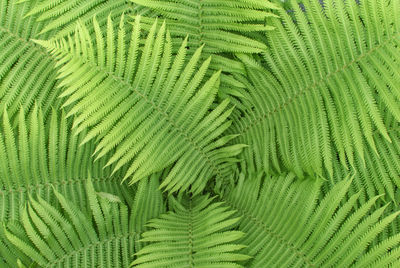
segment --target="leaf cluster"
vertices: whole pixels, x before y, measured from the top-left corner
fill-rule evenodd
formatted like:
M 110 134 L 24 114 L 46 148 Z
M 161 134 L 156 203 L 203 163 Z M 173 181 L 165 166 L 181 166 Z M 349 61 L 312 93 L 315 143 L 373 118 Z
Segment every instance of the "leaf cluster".
M 198 268 L 247 267 L 400 267 L 400 135 L 400 0 L 327 0 L 323 1 L 209 0 L 0 0 L 0 267 L 194 267 Z

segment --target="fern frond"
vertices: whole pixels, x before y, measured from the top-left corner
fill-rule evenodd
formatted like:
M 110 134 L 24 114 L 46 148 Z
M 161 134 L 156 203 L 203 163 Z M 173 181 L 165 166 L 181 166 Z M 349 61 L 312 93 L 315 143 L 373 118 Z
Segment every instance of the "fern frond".
M 4 232 L 4 228 L 3 227 L 4 223 L 2 223 L 2 225 L 0 229 L 0 263 L 1 267 L 7 268 L 11 268 L 18 267 L 18 261 L 24 263 L 29 263 L 31 262 L 29 258 L 22 252 L 17 248 L 10 244 Z M 20 228 L 21 226 L 12 221 L 11 220 L 8 224 L 10 229 L 17 233 L 22 233 Z
M 171 197 L 171 201 L 175 210 L 162 215 L 157 219 L 152 220 L 147 224 L 154 229 L 143 233 L 142 241 L 152 242 L 135 254 L 139 257 L 131 264 L 135 267 L 141 268 L 144 267 L 209 267 L 243 267 L 235 261 L 242 261 L 248 259 L 248 256 L 236 252 L 245 246 L 236 244 L 236 241 L 243 236 L 242 232 L 232 230 L 232 227 L 238 222 L 239 218 L 230 218 L 234 211 L 229 210 L 221 203 L 212 202 L 213 199 L 206 196 L 200 196 L 193 199 L 189 198 L 182 203 Z
M 35 263 L 42 267 L 123 267 L 128 267 L 135 249 L 134 245 L 138 236 L 135 229 L 132 229 L 132 222 L 141 217 L 147 218 L 152 209 L 131 215 L 127 206 L 116 197 L 109 194 L 102 194 L 95 191 L 93 182 L 89 178 L 86 182 L 86 193 L 88 201 L 89 212 L 85 212 L 77 204 L 54 189 L 55 196 L 62 209 L 59 209 L 40 197 L 37 199 L 31 198 L 20 214 L 20 221 L 23 228 L 21 233 L 8 226 L 5 231 L 8 240 L 25 254 L 31 260 L 25 264 Z M 142 180 L 141 185 L 144 189 L 153 191 L 152 195 L 157 201 L 162 194 L 158 189 L 158 177 L 154 177 L 149 180 Z M 161 204 L 153 213 L 164 206 Z M 134 205 L 131 209 L 141 209 Z M 154 201 L 150 198 L 150 204 Z M 159 216 L 156 212 L 153 216 Z
M 98 17 L 100 26 L 104 26 L 107 22 L 107 16 L 110 15 L 113 19 L 120 18 L 122 14 L 127 13 L 134 12 L 137 14 L 145 14 L 151 16 L 151 14 L 148 9 L 131 4 L 127 1 L 123 0 L 76 0 L 72 1 L 68 0 L 43 0 L 35 4 L 24 17 L 34 16 L 38 22 L 42 22 L 44 26 L 40 33 L 46 33 L 50 31 L 58 31 L 52 35 L 59 38 L 67 36 L 74 32 L 77 22 L 79 21 L 86 25 L 90 25 L 94 15 Z
M 134 248 L 136 253 L 137 252 L 144 247 L 142 246 L 149 244 L 140 240 L 140 235 L 146 231 L 150 229 L 150 227 L 146 225 L 149 220 L 158 217 L 162 214 L 166 212 L 166 206 L 162 195 L 159 188 L 159 178 L 165 175 L 156 173 L 152 175 L 149 179 L 140 180 L 138 183 L 133 203 L 132 204 L 129 227 L 132 231 L 133 229 L 137 235 L 135 237 L 135 244 Z
M 173 51 L 178 48 L 184 39 L 188 36 L 187 46 L 189 55 L 193 55 L 198 47 L 205 45 L 202 54 L 202 60 L 212 56 L 207 77 L 211 76 L 213 71 L 221 70 L 220 81 L 221 79 L 219 94 L 221 98 L 228 98 L 237 105 L 241 105 L 236 101 L 236 97 L 242 97 L 241 93 L 244 89 L 244 85 L 233 78 L 230 74 L 235 73 L 245 74 L 244 65 L 230 54 L 234 52 L 257 53 L 266 50 L 266 45 L 258 40 L 257 35 L 253 37 L 252 33 L 263 33 L 274 28 L 265 23 L 266 17 L 275 17 L 272 11 L 278 7 L 267 0 L 256 0 L 252 1 L 244 0 L 209 1 L 199 0 L 192 1 L 154 0 L 130 0 L 139 6 L 146 7 L 154 14 L 164 19 L 171 34 Z M 152 17 L 143 16 L 141 20 L 144 30 L 149 31 L 156 20 Z M 163 23 L 159 21 L 159 26 Z
M 50 117 L 45 121 L 42 110 L 34 106 L 29 115 L 29 119 L 25 118 L 23 109 L 21 109 L 17 118 L 18 129 L 13 129 L 6 110 L 1 118 L 0 141 L 0 223 L 18 221 L 21 210 L 27 201 L 29 195 L 37 195 L 49 203 L 53 203 L 55 199 L 52 188 L 56 189 L 76 204 L 85 204 L 87 200 L 84 188 L 88 176 L 92 176 L 92 181 L 98 191 L 111 193 L 130 205 L 133 201 L 133 194 L 135 189 L 124 184 L 121 185 L 117 178 L 123 177 L 123 172 L 118 172 L 110 178 L 112 168 L 102 169 L 106 161 L 94 162 L 91 156 L 94 150 L 94 143 L 88 143 L 83 146 L 79 146 L 85 134 L 77 135 L 71 130 L 72 120 L 67 120 L 64 113 L 53 110 Z M 10 248 L 10 244 L 6 242 L 4 234 L 0 231 L 0 257 L 11 267 L 16 267 L 16 256 L 22 257 L 15 248 Z M 87 210 L 86 206 L 82 206 L 82 210 Z
M 246 33 L 257 32 L 261 32 L 273 29 L 273 27 L 265 24 L 265 18 L 275 16 L 271 11 L 278 7 L 267 0 L 229 0 L 223 1 L 213 0 L 177 1 L 169 0 L 165 1 L 159 0 L 130 0 L 136 4 L 149 8 L 164 18 L 167 18 L 166 22 L 173 38 L 184 38 L 189 34 L 189 39 L 188 46 L 194 48 L 199 47 L 205 43 L 204 53 L 231 52 L 256 53 L 265 51 L 266 45 L 250 37 L 246 36 Z M 144 17 L 142 22 L 151 25 L 153 20 Z
M 84 188 L 88 176 L 92 176 L 93 185 L 101 192 L 109 192 L 130 203 L 132 202 L 132 194 L 134 189 L 125 184 L 121 185 L 118 178 L 124 175 L 120 172 L 110 178 L 112 168 L 103 169 L 105 162 L 101 161 L 94 163 L 91 157 L 94 147 L 94 143 L 88 143 L 83 146 L 78 146 L 84 137 L 84 133 L 77 135 L 71 130 L 72 120 L 67 120 L 64 113 L 53 110 L 48 121 L 44 121 L 42 110 L 35 106 L 29 116 L 29 120 L 25 119 L 24 113 L 21 108 L 18 119 L 18 131 L 13 130 L 6 110 L 3 115 L 0 136 L 0 208 L 0 222 L 19 219 L 19 211 L 26 201 L 29 195 L 37 195 L 51 203 L 54 199 L 52 187 L 77 204 L 86 204 L 86 198 Z
M 0 5 L 0 116 L 6 108 L 11 119 L 18 113 L 20 106 L 24 107 L 25 112 L 29 112 L 35 102 L 43 108 L 43 112 L 45 116 L 50 112 L 52 106 L 57 106 L 56 96 L 57 92 L 55 87 L 56 81 L 56 74 L 54 62 L 50 55 L 41 47 L 33 42 L 31 38 L 36 38 L 44 25 L 35 21 L 36 17 L 26 18 L 22 16 L 36 4 L 36 0 L 29 1 L 25 3 L 17 4 L 17 0 L 1 0 Z M 49 35 L 41 35 L 45 40 Z
M 79 23 L 74 37 L 57 41 L 38 41 L 52 53 L 58 62 L 60 83 L 65 89 L 61 96 L 68 96 L 64 104 L 72 107 L 68 115 L 75 114 L 74 126 L 78 133 L 89 127 L 89 131 L 82 144 L 96 137 L 99 141 L 95 153 L 97 160 L 116 148 L 115 152 L 106 165 L 116 164 L 114 171 L 119 170 L 125 163 L 130 165 L 123 180 L 128 179 L 133 183 L 172 164 L 175 164 L 160 186 L 172 192 L 189 189 L 194 193 L 198 193 L 204 188 L 207 181 L 214 177 L 223 178 L 230 175 L 235 155 L 239 154 L 243 145 L 223 146 L 236 136 L 221 136 L 231 123 L 227 119 L 232 110 L 226 100 L 209 112 L 219 86 L 219 72 L 213 74 L 207 81 L 203 79 L 211 59 L 199 64 L 202 47 L 185 63 L 187 41 L 184 41 L 175 58 L 171 57 L 171 41 L 164 24 L 156 35 L 156 22 L 148 35 L 143 47 L 140 47 L 140 17 L 135 21 L 131 34 L 127 34 L 122 16 L 117 33 L 114 32 L 113 22 L 109 16 L 106 33 L 101 31 L 96 19 L 93 21 L 97 39 L 93 43 L 85 26 Z
M 373 136 L 374 131 L 378 132 L 390 143 L 391 138 L 382 119 L 385 113 L 390 113 L 398 122 L 400 118 L 400 75 L 395 70 L 400 69 L 400 39 L 399 16 L 395 13 L 400 1 L 360 1 L 360 5 L 353 1 L 325 1 L 322 7 L 318 1 L 303 1 L 305 12 L 300 8 L 296 1 L 292 1 L 293 17 L 280 9 L 281 22 L 272 22 L 277 29 L 266 36 L 270 47 L 261 60 L 243 55 L 237 55 L 247 66 L 249 82 L 241 81 L 247 84 L 248 92 L 244 94 L 243 102 L 246 108 L 234 123 L 233 132 L 241 134 L 239 141 L 250 145 L 244 156 L 259 170 L 279 171 L 284 168 L 294 172 L 302 178 L 304 173 L 322 175 L 326 171 L 332 179 L 333 173 L 333 159 L 339 158 L 342 165 L 348 168 L 355 165 L 355 157 L 359 157 L 363 163 L 368 158 L 376 158 L 377 145 Z M 366 151 L 364 144 L 368 144 L 372 150 Z M 377 25 L 383 26 L 377 30 Z
M 382 137 L 379 133 L 374 133 L 373 136 L 376 146 L 376 152 L 365 144 L 365 155 L 364 160 L 357 156 L 354 159 L 354 166 L 349 170 L 342 166 L 337 159 L 333 159 L 333 165 L 334 175 L 332 180 L 329 180 L 329 187 L 333 184 L 342 180 L 349 172 L 353 174 L 354 177 L 350 192 L 354 193 L 363 190 L 360 198 L 365 201 L 379 194 L 385 194 L 385 198 L 386 202 L 392 201 L 398 203 L 399 199 L 395 196 L 400 186 L 400 139 L 398 127 L 392 127 L 388 126 L 387 128 L 392 142 L 389 142 Z
M 245 267 L 381 267 L 378 263 L 386 263 L 395 267 L 400 264 L 399 251 L 400 237 L 396 235 L 380 241 L 380 244 L 369 247 L 373 240 L 392 222 L 399 217 L 400 212 L 396 212 L 383 217 L 386 206 L 375 209 L 375 205 L 380 196 L 375 197 L 356 208 L 360 192 L 345 198 L 352 180 L 345 180 L 334 185 L 330 191 L 321 198 L 321 183 L 312 179 L 296 180 L 294 175 L 271 177 L 261 174 L 257 176 L 241 177 L 236 187 L 222 199 L 242 216 L 238 228 L 246 234 L 239 242 L 249 246 L 242 252 L 254 257 Z

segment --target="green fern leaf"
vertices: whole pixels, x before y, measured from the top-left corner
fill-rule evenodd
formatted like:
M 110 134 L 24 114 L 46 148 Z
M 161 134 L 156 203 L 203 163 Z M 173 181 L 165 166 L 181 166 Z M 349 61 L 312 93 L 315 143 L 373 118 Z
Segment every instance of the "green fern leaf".
M 53 32 L 53 36 L 59 37 L 64 37 L 74 32 L 77 22 L 79 21 L 86 25 L 91 25 L 92 17 L 96 15 L 99 19 L 99 23 L 102 27 L 107 24 L 107 16 L 110 15 L 113 19 L 121 17 L 122 14 L 132 12 L 149 16 L 152 16 L 151 12 L 146 8 L 131 4 L 127 1 L 123 0 L 72 0 L 74 1 L 66 0 L 43 0 L 35 3 L 30 10 L 26 13 L 25 17 L 30 17 L 43 24 L 43 28 L 41 29 L 41 33 Z M 23 0 L 19 2 L 25 2 L 29 0 Z
M 129 229 L 134 230 L 137 235 L 135 238 L 135 250 L 136 252 L 143 248 L 143 247 L 149 243 L 140 240 L 140 234 L 150 229 L 146 224 L 151 219 L 156 218 L 163 213 L 165 213 L 165 206 L 163 197 L 160 193 L 159 188 L 159 183 L 158 178 L 165 176 L 162 174 L 153 174 L 149 180 L 143 180 L 139 181 L 135 194 L 134 200 L 132 205 L 132 209 L 130 219 L 130 224 Z
M 292 175 L 276 177 L 265 177 L 261 174 L 257 176 L 250 175 L 249 179 L 241 176 L 236 187 L 222 199 L 242 216 L 239 227 L 246 235 L 239 241 L 249 246 L 242 252 L 254 257 L 245 267 L 382 267 L 381 262 L 395 267 L 400 264 L 398 247 L 400 243 L 400 237 L 396 235 L 380 241 L 379 245 L 368 247 L 389 224 L 399 217 L 400 212 L 394 212 L 382 218 L 386 206 L 375 209 L 375 205 L 380 196 L 375 197 L 356 208 L 360 193 L 345 198 L 352 180 L 345 180 L 333 186 L 330 191 L 321 198 L 321 182 L 310 179 L 299 181 Z
M 151 242 L 137 253 L 138 258 L 131 264 L 137 268 L 148 267 L 210 267 L 243 267 L 235 262 L 248 259 L 248 256 L 236 252 L 245 246 L 233 243 L 244 235 L 242 232 L 230 230 L 240 218 L 229 218 L 235 212 L 229 210 L 220 203 L 212 203 L 212 199 L 207 196 L 201 196 L 193 199 L 189 198 L 180 202 L 171 197 L 171 201 L 175 211 L 162 215 L 157 219 L 151 220 L 147 225 L 155 229 L 143 233 L 142 241 Z
M 21 109 L 18 118 L 18 131 L 11 126 L 7 110 L 3 113 L 0 133 L 0 222 L 11 222 L 19 220 L 21 211 L 26 203 L 29 195 L 37 195 L 47 202 L 54 202 L 55 197 L 51 188 L 56 189 L 76 204 L 84 204 L 88 201 L 83 187 L 88 179 L 88 174 L 91 174 L 93 183 L 98 191 L 111 193 L 129 204 L 133 202 L 134 188 L 129 187 L 125 184 L 121 185 L 118 178 L 123 177 L 123 169 L 110 177 L 113 168 L 103 169 L 105 160 L 94 163 L 91 155 L 95 149 L 92 142 L 79 146 L 84 137 L 84 133 L 77 135 L 71 130 L 72 120 L 67 120 L 64 113 L 53 110 L 48 120 L 44 120 L 42 110 L 34 106 L 29 114 L 29 120 L 25 119 L 23 108 Z M 11 268 L 16 266 L 16 256 L 22 257 L 20 253 L 8 243 L 3 233 L 0 231 L 0 255 Z M 83 211 L 87 208 L 83 206 Z
M 334 174 L 333 179 L 328 181 L 330 185 L 342 180 L 350 172 L 354 175 L 353 183 L 351 188 L 353 193 L 363 190 L 361 198 L 363 200 L 367 200 L 376 195 L 381 194 L 386 194 L 385 199 L 387 202 L 392 201 L 398 203 L 399 199 L 396 196 L 396 192 L 400 185 L 400 138 L 398 129 L 388 126 L 388 133 L 390 136 L 392 142 L 389 142 L 382 137 L 379 133 L 374 133 L 373 136 L 376 146 L 376 152 L 365 144 L 364 145 L 366 151 L 364 159 L 356 156 L 354 160 L 354 167 L 349 170 L 342 166 L 338 160 L 333 160 Z
M 184 38 L 189 34 L 189 39 L 188 46 L 195 48 L 205 45 L 204 53 L 228 52 L 237 52 L 256 53 L 265 51 L 266 45 L 250 37 L 246 36 L 246 33 L 257 32 L 261 32 L 273 29 L 273 27 L 264 23 L 267 17 L 275 16 L 271 11 L 278 7 L 267 0 L 234 0 L 221 1 L 211 0 L 182 1 L 140 0 L 130 0 L 136 4 L 149 8 L 158 14 L 165 18 L 172 37 L 177 38 Z M 152 25 L 152 20 L 144 17 L 143 22 Z
M 164 205 L 159 203 L 159 207 L 138 213 L 132 214 L 132 211 L 140 209 L 137 205 L 132 206 L 131 214 L 125 204 L 109 194 L 100 194 L 95 191 L 92 179 L 87 179 L 86 184 L 86 193 L 89 203 L 90 211 L 86 212 L 74 202 L 55 190 L 54 194 L 61 208 L 56 207 L 38 196 L 37 200 L 30 198 L 28 204 L 22 211 L 20 215 L 20 222 L 23 228 L 22 232 L 15 231 L 15 228 L 7 226 L 5 233 L 9 241 L 24 254 L 28 257 L 29 261 L 25 261 L 26 266 L 35 263 L 43 267 L 73 266 L 78 267 L 128 267 L 135 249 L 135 243 L 140 234 L 133 227 L 132 221 L 142 218 L 149 220 L 150 215 L 158 216 Z M 142 180 L 140 186 L 145 191 L 152 191 L 153 198 L 147 198 L 146 208 L 160 198 L 161 193 L 158 189 L 158 177 L 153 176 L 150 180 Z M 143 226 L 140 226 L 139 230 L 143 230 Z
M 20 4 L 15 0 L 1 0 L 0 3 L 0 96 L 0 116 L 6 108 L 9 116 L 13 119 L 22 105 L 27 113 L 32 109 L 34 102 L 41 106 L 45 117 L 51 111 L 51 107 L 57 107 L 59 103 L 56 98 L 57 91 L 55 87 L 56 81 L 56 74 L 54 62 L 50 55 L 41 47 L 31 40 L 38 37 L 44 24 L 35 22 L 36 17 L 28 18 L 24 18 L 24 14 L 38 1 L 35 0 Z M 41 38 L 47 39 L 52 32 L 45 35 L 40 35 Z
M 95 18 L 94 27 L 96 34 L 96 41 L 92 42 L 85 26 L 79 24 L 74 37 L 57 41 L 36 41 L 48 49 L 58 61 L 60 83 L 65 89 L 62 96 L 68 96 L 64 105 L 72 104 L 68 115 L 77 114 L 74 123 L 77 133 L 90 128 L 82 144 L 96 137 L 99 141 L 95 153 L 97 160 L 116 148 L 115 152 L 106 165 L 116 164 L 114 172 L 129 162 L 129 168 L 124 178 L 133 183 L 174 163 L 174 166 L 160 186 L 172 192 L 189 189 L 197 194 L 204 188 L 207 181 L 213 177 L 222 179 L 230 174 L 235 155 L 239 154 L 243 145 L 223 146 L 235 136 L 221 136 L 231 123 L 227 119 L 233 109 L 228 107 L 228 101 L 224 101 L 209 113 L 218 88 L 219 72 L 215 73 L 207 82 L 203 79 L 211 60 L 198 64 L 202 49 L 201 46 L 184 67 L 187 41 L 184 41 L 176 57 L 171 58 L 171 41 L 164 24 L 155 35 L 156 22 L 148 35 L 144 47 L 140 47 L 140 17 L 135 21 L 131 34 L 127 36 L 123 16 L 116 34 L 109 16 L 106 33 L 102 33 Z
M 266 45 L 257 38 L 266 31 L 270 31 L 274 28 L 265 23 L 266 18 L 277 16 L 272 12 L 278 7 L 267 0 L 234 0 L 218 1 L 212 0 L 208 1 L 200 0 L 192 1 L 130 0 L 140 7 L 148 8 L 152 13 L 152 17 L 143 16 L 141 21 L 144 29 L 148 32 L 155 21 L 155 15 L 164 19 L 171 34 L 174 53 L 179 48 L 183 40 L 188 36 L 187 46 L 189 55 L 193 55 L 198 47 L 205 45 L 202 54 L 202 61 L 212 56 L 207 77 L 211 76 L 214 71 L 221 70 L 220 80 L 221 82 L 218 94 L 221 98 L 229 98 L 236 106 L 241 104 L 235 99 L 241 96 L 245 86 L 229 74 L 234 73 L 245 74 L 244 65 L 230 54 L 234 52 L 259 53 L 266 50 Z M 158 21 L 160 27 L 162 21 Z
M 109 192 L 119 196 L 123 200 L 131 201 L 133 189 L 123 185 L 115 179 L 124 175 L 120 172 L 110 178 L 112 168 L 103 169 L 104 161 L 94 163 L 90 156 L 94 149 L 94 143 L 88 143 L 83 146 L 78 145 L 85 135 L 75 135 L 71 128 L 71 120 L 67 120 L 64 113 L 60 113 L 54 110 L 50 117 L 48 127 L 43 119 L 43 112 L 35 106 L 29 116 L 31 120 L 27 121 L 21 108 L 18 121 L 18 133 L 11 126 L 6 110 L 3 115 L 3 122 L 0 134 L 0 208 L 0 221 L 17 220 L 19 216 L 19 211 L 25 202 L 28 195 L 36 194 L 50 203 L 54 198 L 52 186 L 68 198 L 79 204 L 86 203 L 85 191 L 81 188 L 86 182 L 89 173 L 93 178 L 93 182 L 97 189 L 103 192 Z
M 327 0 L 322 7 L 319 1 L 303 1 L 305 12 L 294 0 L 292 3 L 293 17 L 280 9 L 281 22 L 271 22 L 277 29 L 266 36 L 270 47 L 261 60 L 244 55 L 238 55 L 247 67 L 249 77 L 240 80 L 248 86 L 248 92 L 242 95 L 245 108 L 235 121 L 232 131 L 241 134 L 239 141 L 250 145 L 244 157 L 259 170 L 279 171 L 284 168 L 294 172 L 302 178 L 304 173 L 322 175 L 327 172 L 332 179 L 333 174 L 333 159 L 339 158 L 342 165 L 348 168 L 355 165 L 355 157 L 359 157 L 363 163 L 367 157 L 376 158 L 376 146 L 372 132 L 377 131 L 388 141 L 392 141 L 383 122 L 384 113 L 390 113 L 398 122 L 400 118 L 400 75 L 395 70 L 400 68 L 400 38 L 399 17 L 395 13 L 400 1 L 363 1 L 359 4 L 354 1 L 339 1 Z M 373 153 L 368 156 L 364 144 L 368 144 Z M 382 25 L 382 29 L 377 30 L 376 25 Z

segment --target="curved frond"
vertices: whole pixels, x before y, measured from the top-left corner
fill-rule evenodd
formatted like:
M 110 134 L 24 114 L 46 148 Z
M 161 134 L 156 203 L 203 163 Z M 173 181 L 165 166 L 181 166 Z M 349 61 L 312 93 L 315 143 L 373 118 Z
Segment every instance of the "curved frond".
M 77 204 L 86 204 L 86 196 L 83 186 L 90 175 L 97 190 L 101 192 L 109 192 L 118 196 L 123 200 L 131 203 L 133 189 L 125 184 L 121 185 L 117 178 L 124 176 L 121 171 L 110 178 L 112 168 L 103 169 L 104 161 L 93 162 L 91 155 L 94 149 L 94 143 L 88 143 L 83 146 L 79 146 L 85 134 L 77 135 L 71 130 L 72 120 L 67 120 L 64 113 L 53 111 L 48 121 L 44 121 L 42 111 L 35 106 L 29 116 L 29 120 L 25 119 L 23 110 L 21 108 L 18 120 L 18 132 L 12 128 L 6 110 L 3 115 L 0 140 L 0 221 L 10 221 L 19 219 L 19 212 L 29 195 L 37 195 L 49 202 L 54 201 L 52 187 Z
M 85 136 L 84 143 L 96 137 L 98 141 L 95 153 L 98 160 L 115 148 L 115 152 L 106 165 L 116 164 L 114 171 L 119 170 L 125 163 L 130 165 L 123 180 L 128 179 L 133 183 L 174 163 L 174 165 L 160 186 L 171 192 L 188 189 L 197 194 L 204 188 L 207 181 L 214 177 L 222 179 L 230 174 L 232 164 L 236 161 L 234 156 L 241 152 L 242 145 L 223 146 L 236 136 L 221 136 L 231 123 L 227 119 L 232 110 L 227 99 L 211 111 L 211 107 L 218 89 L 219 73 L 215 73 L 209 80 L 203 79 L 210 60 L 199 63 L 202 47 L 184 65 L 187 41 L 184 41 L 176 57 L 171 57 L 171 41 L 164 24 L 155 35 L 156 22 L 148 35 L 144 47 L 140 48 L 140 16 L 134 23 L 132 32 L 126 30 L 122 16 L 118 32 L 114 33 L 112 19 L 109 16 L 107 30 L 104 34 L 94 18 L 96 41 L 92 42 L 85 26 L 80 24 L 74 37 L 57 41 L 38 41 L 52 53 L 60 66 L 59 77 L 64 88 L 63 97 L 68 96 L 64 104 L 73 106 L 68 115 L 77 114 L 74 125 L 78 133 L 89 127 L 89 132 Z M 126 43 L 126 38 L 131 41 Z
M 374 133 L 373 136 L 376 146 L 376 152 L 365 144 L 365 156 L 363 160 L 359 156 L 355 156 L 354 161 L 354 166 L 349 170 L 344 167 L 337 159 L 333 159 L 333 168 L 334 172 L 333 179 L 328 181 L 330 185 L 340 181 L 350 173 L 352 173 L 354 177 L 351 188 L 353 193 L 363 190 L 360 198 L 365 201 L 379 194 L 385 194 L 385 201 L 393 201 L 397 203 L 400 201 L 396 196 L 396 193 L 400 186 L 400 142 L 399 127 L 388 127 L 388 133 L 390 136 L 392 142 L 389 142 L 382 137 L 379 133 Z
M 55 87 L 56 81 L 56 73 L 54 61 L 48 53 L 41 47 L 33 42 L 31 38 L 36 38 L 44 25 L 35 21 L 36 17 L 24 18 L 24 14 L 38 1 L 34 0 L 19 4 L 17 0 L 0 0 L 0 116 L 6 108 L 11 119 L 18 113 L 20 106 L 24 107 L 25 112 L 29 112 L 35 102 L 43 108 L 43 112 L 45 116 L 57 102 L 56 97 L 57 91 Z M 41 35 L 41 38 L 47 39 L 49 35 Z
M 135 192 L 134 200 L 131 206 L 130 225 L 130 229 L 135 231 L 136 234 L 135 239 L 135 243 L 134 247 L 136 252 L 139 250 L 149 243 L 140 240 L 140 235 L 151 228 L 146 225 L 149 220 L 155 218 L 159 217 L 161 214 L 166 212 L 166 206 L 164 202 L 163 196 L 159 188 L 159 178 L 164 176 L 157 173 L 152 175 L 149 179 L 140 180 L 137 185 L 137 188 Z
M 149 31 L 156 20 L 155 16 L 165 19 L 168 30 L 170 31 L 173 51 L 180 47 L 183 40 L 188 36 L 187 43 L 188 54 L 192 55 L 201 46 L 205 45 L 200 59 L 207 59 L 210 55 L 212 57 L 206 77 L 210 77 L 214 71 L 221 70 L 219 96 L 230 99 L 237 105 L 241 105 L 235 98 L 244 96 L 240 93 L 244 90 L 244 85 L 230 74 L 234 73 L 245 74 L 244 65 L 230 54 L 234 52 L 258 53 L 266 50 L 266 45 L 257 38 L 265 32 L 274 28 L 265 23 L 266 18 L 276 16 L 271 12 L 278 7 L 267 0 L 229 0 L 221 1 L 211 0 L 207 1 L 201 0 L 190 1 L 156 0 L 130 0 L 140 7 L 144 7 L 150 10 L 153 17 L 143 16 L 141 20 L 144 30 Z M 163 21 L 158 21 L 160 27 Z
M 242 232 L 232 230 L 232 227 L 238 222 L 239 218 L 230 218 L 234 211 L 229 210 L 221 203 L 212 202 L 212 199 L 207 196 L 201 196 L 193 199 L 189 198 L 181 203 L 171 197 L 171 201 L 175 210 L 162 215 L 159 218 L 151 220 L 147 225 L 153 229 L 143 233 L 142 241 L 151 242 L 137 253 L 138 258 L 132 263 L 134 267 L 140 268 L 149 267 L 189 267 L 220 268 L 227 267 L 231 268 L 236 267 L 243 267 L 236 262 L 248 259 L 248 256 L 236 252 L 245 246 L 236 244 L 236 241 L 243 236 Z
M 323 6 L 317 1 L 303 1 L 304 10 L 293 0 L 293 17 L 280 9 L 281 22 L 272 22 L 277 29 L 266 36 L 269 48 L 261 60 L 242 55 L 238 55 L 247 66 L 249 82 L 247 83 L 248 93 L 243 93 L 244 111 L 234 124 L 233 132 L 241 134 L 239 141 L 250 145 L 243 156 L 259 170 L 278 171 L 284 168 L 294 172 L 302 178 L 304 173 L 322 175 L 326 171 L 332 179 L 333 173 L 333 160 L 339 158 L 342 165 L 347 168 L 354 166 L 356 156 L 363 162 L 368 158 L 378 158 L 376 143 L 372 133 L 377 132 L 390 143 L 391 138 L 383 121 L 384 114 L 389 113 L 399 122 L 400 118 L 400 75 L 398 71 L 400 67 L 400 18 L 396 12 L 400 4 L 399 0 L 389 1 L 360 1 L 360 5 L 353 1 L 342 1 L 326 0 Z M 366 149 L 365 143 L 373 150 Z
M 246 234 L 239 242 L 249 246 L 242 252 L 254 257 L 245 267 L 385 267 L 390 266 L 397 267 L 400 263 L 400 238 L 398 234 L 382 240 L 372 247 L 369 246 L 388 225 L 399 217 L 400 212 L 392 213 L 383 217 L 386 206 L 376 209 L 375 205 L 380 196 L 373 197 L 356 209 L 360 194 L 358 193 L 345 198 L 352 180 L 345 180 L 334 185 L 330 191 L 321 198 L 321 182 L 309 179 L 300 181 L 295 179 L 292 174 L 285 177 L 265 177 L 261 174 L 250 178 L 241 177 L 236 187 L 230 193 L 223 197 L 224 201 L 234 209 L 238 211 L 238 215 L 242 216 L 238 228 Z
M 9 226 L 5 232 L 7 239 L 32 261 L 42 267 L 128 267 L 134 252 L 134 244 L 138 236 L 131 222 L 136 220 L 136 216 L 147 217 L 148 212 L 141 213 L 134 216 L 130 215 L 128 207 L 117 197 L 110 194 L 96 192 L 90 178 L 86 183 L 86 193 L 88 200 L 89 213 L 84 211 L 72 201 L 68 199 L 63 195 L 54 189 L 54 193 L 61 208 L 59 209 L 40 197 L 38 199 L 30 198 L 29 202 L 22 210 L 20 217 L 20 232 Z M 158 178 L 153 178 L 149 181 L 143 180 L 142 184 L 146 183 L 153 191 L 153 196 L 156 201 L 161 193 L 150 184 L 158 181 Z M 140 209 L 134 205 L 131 209 Z M 157 212 L 154 216 L 158 216 Z
M 152 15 L 148 11 L 148 9 L 131 4 L 125 0 L 55 0 L 42 0 L 34 5 L 24 17 L 34 16 L 37 22 L 42 22 L 44 26 L 40 33 L 46 33 L 50 31 L 57 31 L 52 36 L 60 37 L 64 37 L 74 32 L 75 31 L 76 23 L 79 21 L 86 25 L 90 25 L 94 16 L 97 16 L 100 25 L 103 26 L 107 24 L 107 16 L 111 16 L 113 18 L 119 18 L 123 14 L 134 12 L 140 14 L 145 14 Z
M 248 33 L 257 32 L 261 32 L 273 29 L 270 25 L 264 24 L 267 17 L 276 16 L 270 11 L 278 7 L 267 0 L 227 0 L 223 1 L 213 0 L 177 1 L 171 0 L 130 0 L 141 6 L 145 6 L 166 19 L 167 25 L 172 37 L 177 37 L 184 38 L 189 35 L 188 47 L 198 48 L 205 43 L 204 53 L 227 52 L 235 52 L 256 53 L 265 51 L 266 45 L 246 35 Z M 143 18 L 144 22 L 151 25 L 153 20 L 151 19 Z

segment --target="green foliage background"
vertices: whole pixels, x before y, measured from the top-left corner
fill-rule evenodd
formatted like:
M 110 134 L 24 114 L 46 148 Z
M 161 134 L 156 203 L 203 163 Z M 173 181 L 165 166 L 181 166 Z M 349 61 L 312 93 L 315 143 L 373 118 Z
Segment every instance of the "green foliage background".
M 400 196 L 400 0 L 305 0 L 301 1 L 225 0 L 0 0 L 0 267 L 267 267 L 400 267 L 399 201 Z

